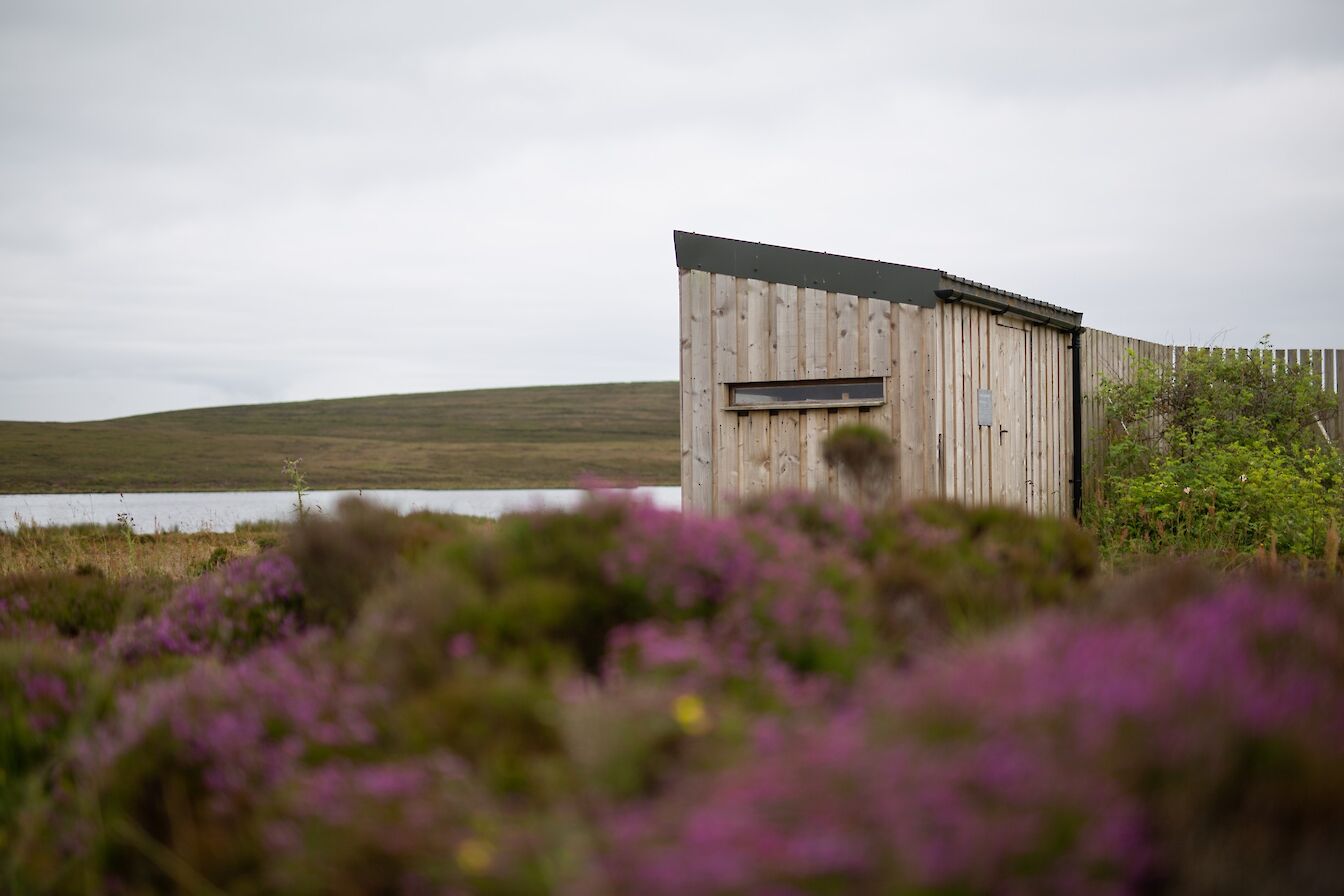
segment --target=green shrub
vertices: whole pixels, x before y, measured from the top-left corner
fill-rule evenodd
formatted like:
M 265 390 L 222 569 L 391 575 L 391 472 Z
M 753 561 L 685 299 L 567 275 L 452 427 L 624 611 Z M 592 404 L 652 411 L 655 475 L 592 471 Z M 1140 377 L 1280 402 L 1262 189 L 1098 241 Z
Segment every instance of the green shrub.
M 364 599 L 376 585 L 395 576 L 407 560 L 426 550 L 429 545 L 454 537 L 465 526 L 461 518 L 447 515 L 415 514 L 404 516 L 361 499 L 347 498 L 340 502 L 336 516 L 329 518 L 310 513 L 290 531 L 284 550 L 295 562 L 305 587 L 305 623 L 343 629 L 355 618 Z
M 1344 464 L 1337 449 L 1327 442 L 1319 422 L 1334 409 L 1335 397 L 1323 392 L 1311 370 L 1295 366 L 1277 367 L 1267 353 L 1199 352 L 1185 354 L 1174 372 L 1146 360 L 1136 360 L 1136 373 L 1128 383 L 1103 383 L 1110 446 L 1085 516 L 1109 551 L 1217 551 L 1248 552 L 1267 546 L 1299 556 L 1322 556 L 1329 531 L 1344 511 Z
M 591 673 L 600 670 L 612 629 L 645 618 L 651 610 L 647 595 L 633 583 L 618 581 L 608 570 L 608 558 L 617 545 L 616 532 L 631 511 L 622 502 L 594 500 L 577 512 L 548 512 L 507 517 L 499 521 L 490 538 L 459 539 L 426 553 L 420 566 L 445 565 L 461 571 L 475 586 L 457 593 L 454 629 L 470 634 L 479 653 L 494 659 L 523 660 L 535 670 L 561 665 L 577 665 Z
M 883 613 L 889 649 L 904 651 L 915 641 L 937 641 L 945 637 L 978 633 L 1022 619 L 1040 608 L 1067 604 L 1086 592 L 1097 563 L 1095 544 L 1089 534 L 1071 520 L 1031 516 L 1014 509 L 997 506 L 972 507 L 943 501 L 923 501 L 869 516 L 870 535 L 861 548 L 870 563 Z
M 109 578 L 96 568 L 85 566 L 74 572 L 38 573 L 13 576 L 0 579 L 0 631 L 8 623 L 12 625 L 20 619 L 39 626 L 49 626 L 64 638 L 109 634 L 120 621 L 142 617 L 167 600 L 172 590 L 172 582 L 167 576 L 148 576 L 125 580 Z
M 5 843 L 11 836 L 9 827 L 28 792 L 41 789 L 40 773 L 69 732 L 89 692 L 88 680 L 91 667 L 87 657 L 59 642 L 22 643 L 0 640 L 0 853 L 5 852 Z
M 224 547 L 220 546 L 214 548 L 209 556 L 199 563 L 193 564 L 190 570 L 193 576 L 199 576 L 214 570 L 228 562 L 231 557 L 229 550 Z
M 879 501 L 889 488 L 895 455 L 894 447 L 889 434 L 867 424 L 845 424 L 834 429 L 823 445 L 823 456 L 826 462 L 850 480 L 863 500 L 873 502 Z

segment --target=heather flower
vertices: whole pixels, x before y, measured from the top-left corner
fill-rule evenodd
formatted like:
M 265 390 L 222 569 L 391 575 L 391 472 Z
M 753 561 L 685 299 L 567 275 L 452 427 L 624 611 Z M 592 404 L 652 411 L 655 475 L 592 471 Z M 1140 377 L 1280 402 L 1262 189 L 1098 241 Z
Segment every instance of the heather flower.
M 1293 867 L 1304 890 L 1343 871 L 1344 788 L 1339 745 L 1344 734 L 1344 649 L 1338 617 L 1293 594 L 1266 595 L 1241 587 L 1176 607 L 1163 617 L 1101 622 L 1055 618 L 928 661 L 906 676 L 875 672 L 848 703 L 815 729 L 769 734 L 772 751 L 640 807 L 614 814 L 608 825 L 607 871 L 618 892 L 704 893 L 810 892 L 819 888 L 875 892 L 1138 892 L 1160 878 L 1178 891 L 1231 892 Z M 1306 840 L 1296 834 L 1305 823 L 1316 834 Z
M 850 546 L 822 539 L 820 544 L 804 532 L 764 516 L 712 518 L 661 510 L 649 505 L 631 505 L 618 528 L 615 545 L 603 560 L 610 582 L 639 582 L 661 623 L 639 627 L 612 642 L 617 650 L 637 643 L 657 665 L 665 661 L 656 652 L 680 641 L 687 649 L 696 638 L 706 641 L 719 666 L 739 672 L 778 661 L 798 671 L 849 674 L 870 651 L 871 615 L 864 572 Z
M 737 516 L 741 518 L 761 518 L 808 536 L 817 547 L 837 546 L 854 548 L 867 540 L 871 532 L 861 510 L 851 504 L 841 502 L 819 492 L 795 491 L 784 490 L 749 499 L 738 509 Z
M 56 754 L 89 699 L 88 661 L 62 641 L 45 641 L 0 643 L 0 844 L 8 838 L 8 826 L 17 811 L 29 783 Z
M 31 642 L 38 640 L 53 640 L 59 638 L 59 634 L 55 626 L 50 623 L 32 619 L 29 614 L 31 604 L 23 594 L 14 594 L 8 597 L 0 598 L 0 639 Z
M 107 653 L 125 662 L 162 655 L 197 655 L 213 651 L 232 657 L 265 643 L 282 640 L 298 633 L 303 586 L 293 561 L 277 551 L 236 560 L 181 587 L 160 613 L 117 629 L 104 647 Z
M 43 830 L 85 832 L 76 838 L 28 838 L 35 849 L 55 852 L 51 860 L 35 862 L 36 867 L 88 863 L 92 874 L 106 873 L 109 889 L 130 888 L 154 879 L 157 872 L 111 828 L 88 815 L 93 810 L 103 819 L 124 818 L 205 874 L 237 867 L 257 833 L 252 829 L 260 813 L 285 783 L 306 768 L 371 747 L 377 734 L 370 715 L 384 697 L 321 659 L 317 641 L 263 649 L 228 666 L 206 659 L 175 678 L 151 682 L 121 694 L 109 718 L 70 744 L 57 797 L 32 821 Z
M 309 651 L 270 648 L 230 667 L 205 662 L 177 678 L 151 683 L 121 696 L 114 719 L 83 742 L 76 752 L 91 773 L 110 770 L 152 736 L 167 734 L 169 749 L 200 770 L 211 806 L 222 810 L 258 790 L 274 785 L 292 766 L 314 753 L 368 744 L 375 737 L 369 714 L 378 702 L 378 692 L 357 682 L 345 681 L 335 667 L 306 655 Z
M 518 874 L 527 857 L 519 853 L 527 838 L 512 830 L 463 762 L 448 753 L 436 752 L 421 756 L 359 763 L 341 760 L 300 772 L 287 783 L 262 835 L 271 857 L 265 874 L 276 892 L 295 894 L 359 893 L 430 894 L 464 891 L 482 877 L 500 886 L 498 875 Z

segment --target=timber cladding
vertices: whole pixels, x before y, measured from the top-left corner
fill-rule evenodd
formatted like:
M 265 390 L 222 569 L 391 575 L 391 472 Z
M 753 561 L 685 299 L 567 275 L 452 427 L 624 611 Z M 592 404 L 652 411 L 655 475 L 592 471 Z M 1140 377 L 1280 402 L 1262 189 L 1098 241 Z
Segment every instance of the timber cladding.
M 1323 433 L 1338 444 L 1344 441 L 1344 349 L 1251 349 L 1165 345 L 1082 327 L 1082 314 L 931 269 L 678 232 L 673 235 L 679 271 L 681 351 L 681 478 L 684 509 L 718 513 L 745 497 L 782 489 L 820 490 L 852 500 L 855 486 L 826 466 L 822 444 L 839 425 L 864 422 L 890 434 L 896 456 L 890 488 L 895 498 L 940 496 L 971 503 L 997 503 L 1057 516 L 1076 510 L 1087 480 L 1097 482 L 1110 438 L 1101 386 L 1106 381 L 1127 381 L 1142 361 L 1171 368 L 1189 351 L 1210 351 L 1260 355 L 1276 369 L 1304 366 L 1337 399 L 1338 411 L 1320 423 Z
M 1071 339 L 1081 315 L 935 271 L 678 233 L 681 352 L 681 440 L 683 507 L 703 512 L 720 512 L 741 498 L 781 489 L 820 490 L 850 499 L 855 485 L 826 466 L 821 446 L 837 426 L 863 422 L 891 434 L 896 459 L 890 484 L 895 497 L 944 496 L 972 503 L 1005 503 L 1041 513 L 1066 514 L 1071 509 L 1074 442 Z M 872 398 L 874 381 L 882 385 L 878 398 Z M 822 397 L 794 400 L 792 394 Z

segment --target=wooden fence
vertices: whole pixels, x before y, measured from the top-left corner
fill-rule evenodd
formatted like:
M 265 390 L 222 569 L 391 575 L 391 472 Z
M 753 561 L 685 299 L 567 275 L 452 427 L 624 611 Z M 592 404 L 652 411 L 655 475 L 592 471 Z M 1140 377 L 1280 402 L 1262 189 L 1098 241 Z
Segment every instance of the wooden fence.
M 1128 381 L 1141 358 L 1163 366 L 1179 365 L 1181 356 L 1188 352 L 1209 351 L 1272 358 L 1275 365 L 1305 366 L 1312 370 L 1324 390 L 1336 395 L 1336 412 L 1323 422 L 1328 436 L 1338 445 L 1344 445 L 1344 349 L 1292 349 L 1205 347 L 1192 347 L 1160 344 L 1089 328 L 1082 335 L 1081 384 L 1085 487 L 1100 471 L 1110 435 L 1106 429 L 1106 413 L 1100 387 L 1103 381 Z

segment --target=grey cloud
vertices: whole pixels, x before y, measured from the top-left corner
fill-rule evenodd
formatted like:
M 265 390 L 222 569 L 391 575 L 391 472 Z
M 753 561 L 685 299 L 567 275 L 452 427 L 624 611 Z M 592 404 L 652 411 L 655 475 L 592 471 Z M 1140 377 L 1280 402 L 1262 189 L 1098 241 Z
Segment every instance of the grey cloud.
M 1089 323 L 1142 336 L 1202 340 L 1226 329 L 1242 342 L 1268 330 L 1288 341 L 1344 345 L 1338 287 L 1344 272 L 1344 115 L 1344 6 L 1321 2 L 1143 2 L 1116 7 L 1052 2 L 601 4 L 312 3 L 17 2 L 0 13 L 0 417 L 87 414 L 79 376 L 109 378 L 130 363 L 135 385 L 108 392 L 108 414 L 156 409 L 184 400 L 262 400 L 491 385 L 675 377 L 677 323 L 669 230 L 676 227 L 938 267 L 1083 310 Z

